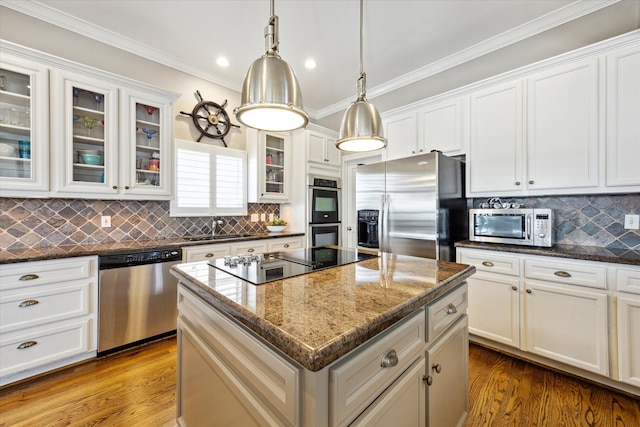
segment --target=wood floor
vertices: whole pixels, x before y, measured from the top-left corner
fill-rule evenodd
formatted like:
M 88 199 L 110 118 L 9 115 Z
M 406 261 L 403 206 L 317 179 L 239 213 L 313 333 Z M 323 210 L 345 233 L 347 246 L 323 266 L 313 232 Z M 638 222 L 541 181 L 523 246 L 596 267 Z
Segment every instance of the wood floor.
M 0 427 L 98 426 L 134 426 L 155 427 L 174 426 L 175 410 L 176 356 L 175 337 L 151 344 L 136 350 L 89 362 L 30 382 L 0 389 Z M 470 349 L 470 386 L 471 408 L 466 427 L 485 426 L 547 426 L 640 427 L 640 401 L 632 398 L 471 344 Z

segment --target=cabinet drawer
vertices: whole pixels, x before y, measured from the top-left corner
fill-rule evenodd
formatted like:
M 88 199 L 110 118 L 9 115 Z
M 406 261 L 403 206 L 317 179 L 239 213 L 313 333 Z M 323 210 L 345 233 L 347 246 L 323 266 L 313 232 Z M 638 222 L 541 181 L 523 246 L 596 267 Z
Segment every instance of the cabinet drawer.
M 616 278 L 617 286 L 617 290 L 636 294 L 640 294 L 640 269 L 623 269 L 621 268 L 617 270 Z
M 359 348 L 357 352 L 347 356 L 331 368 L 329 373 L 330 417 L 330 425 L 337 426 L 345 425 L 352 421 L 412 364 L 422 355 L 425 349 L 424 332 L 425 320 L 424 309 L 419 311 L 379 335 L 374 341 Z M 393 349 L 397 356 L 397 364 L 385 362 L 384 359 Z
M 199 246 L 183 248 L 183 262 L 192 262 L 208 260 L 214 260 L 231 254 L 231 247 L 228 245 L 208 245 L 204 246 Z
M 0 291 L 0 333 L 36 325 L 53 322 L 91 314 L 91 283 L 87 282 L 69 286 L 32 287 L 26 288 L 25 292 L 13 293 L 6 291 Z
M 535 259 L 532 258 L 524 260 L 524 276 L 527 278 L 582 286 L 599 289 L 607 289 L 606 276 L 606 267 L 584 262 L 578 263 L 563 261 L 550 261 L 547 259 Z
M 181 320 L 186 322 L 193 330 L 225 363 L 238 381 L 257 395 L 257 400 L 265 403 L 279 417 L 287 420 L 286 425 L 297 425 L 299 417 L 300 381 L 300 373 L 297 367 L 289 363 L 269 347 L 260 343 L 254 337 L 192 294 L 181 285 L 178 292 L 178 306 Z
M 268 241 L 268 252 L 273 252 L 285 250 L 290 250 L 300 248 L 302 247 L 302 237 L 298 237 L 294 238 L 279 238 Z
M 268 245 L 266 241 L 262 241 L 258 240 L 259 241 L 251 241 L 244 243 L 233 244 L 232 249 L 233 255 L 246 254 L 264 253 L 268 252 Z
M 460 317 L 465 314 L 468 303 L 468 297 L 467 286 L 465 283 L 461 288 L 445 295 L 426 308 L 427 312 L 427 316 L 426 341 L 430 342 L 435 339 Z
M 462 250 L 461 253 L 459 263 L 474 265 L 478 271 L 483 271 L 516 276 L 520 276 L 520 267 L 519 258 L 495 254 L 495 253 L 484 251 L 471 252 Z
M 67 283 L 76 280 L 89 278 L 95 273 L 97 266 L 97 258 L 93 257 L 83 257 L 58 260 L 30 262 L 24 263 L 5 265 L 0 266 L 0 290 L 4 290 L 49 284 L 58 282 Z
M 91 337 L 91 318 L 72 322 L 67 322 L 52 326 L 48 328 L 38 327 L 25 330 L 12 334 L 2 334 L 0 340 L 0 377 L 12 374 L 94 350 Z

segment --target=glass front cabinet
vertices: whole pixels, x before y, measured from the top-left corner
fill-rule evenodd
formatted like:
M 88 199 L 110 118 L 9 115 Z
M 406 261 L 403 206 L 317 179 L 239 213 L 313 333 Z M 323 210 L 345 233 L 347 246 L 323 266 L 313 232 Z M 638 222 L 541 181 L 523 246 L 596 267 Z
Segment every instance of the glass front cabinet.
M 247 129 L 247 145 L 249 181 L 248 197 L 250 202 L 285 203 L 290 202 L 291 196 L 291 134 L 284 132 L 271 132 L 257 131 L 253 129 Z
M 53 105 L 59 106 L 58 110 L 52 112 L 53 143 L 60 149 L 53 153 L 57 165 L 54 191 L 58 194 L 80 197 L 84 194 L 110 195 L 126 198 L 168 199 L 171 194 L 171 152 L 172 128 L 171 124 L 172 100 L 134 89 L 122 88 L 105 80 L 57 70 L 52 72 L 54 84 L 53 91 Z
M 47 68 L 37 63 L 3 53 L 0 64 L 0 196 L 24 195 L 24 191 L 47 191 L 49 187 L 49 121 L 48 72 Z

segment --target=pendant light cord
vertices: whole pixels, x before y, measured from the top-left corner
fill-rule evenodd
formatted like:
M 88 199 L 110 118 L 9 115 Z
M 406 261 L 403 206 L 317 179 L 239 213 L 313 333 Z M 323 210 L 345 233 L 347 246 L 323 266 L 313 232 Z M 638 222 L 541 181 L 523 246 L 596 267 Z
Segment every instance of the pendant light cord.
M 357 83 L 357 99 L 361 101 L 366 100 L 366 74 L 363 67 L 364 57 L 363 38 L 364 40 L 363 19 L 363 1 L 365 0 L 360 0 L 360 74 Z

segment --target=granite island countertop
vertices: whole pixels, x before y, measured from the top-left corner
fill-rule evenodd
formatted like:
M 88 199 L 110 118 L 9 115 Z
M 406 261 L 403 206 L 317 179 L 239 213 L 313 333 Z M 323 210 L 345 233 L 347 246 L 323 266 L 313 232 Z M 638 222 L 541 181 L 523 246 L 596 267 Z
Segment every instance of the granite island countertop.
M 457 287 L 475 272 L 475 267 L 423 258 L 382 253 L 379 257 L 260 285 L 254 285 L 209 266 L 206 261 L 175 265 L 170 269 L 180 282 L 202 299 L 249 329 L 309 370 L 318 371 L 418 309 Z
M 554 257 L 623 264 L 640 266 L 640 250 L 624 249 L 575 245 L 554 245 L 550 248 L 523 246 L 506 244 L 474 242 L 467 240 L 454 243 L 456 247 L 488 250 Z
M 86 256 L 101 255 L 108 255 L 149 250 L 159 250 L 171 248 L 180 248 L 212 244 L 225 244 L 255 240 L 304 236 L 301 232 L 285 232 L 279 233 L 253 233 L 245 237 L 210 240 L 191 240 L 187 238 L 171 238 L 148 240 L 131 240 L 116 242 L 70 245 L 65 245 L 8 250 L 0 248 L 0 265 L 23 262 L 49 260 Z

